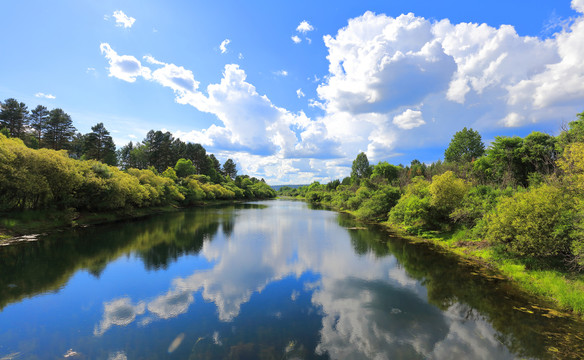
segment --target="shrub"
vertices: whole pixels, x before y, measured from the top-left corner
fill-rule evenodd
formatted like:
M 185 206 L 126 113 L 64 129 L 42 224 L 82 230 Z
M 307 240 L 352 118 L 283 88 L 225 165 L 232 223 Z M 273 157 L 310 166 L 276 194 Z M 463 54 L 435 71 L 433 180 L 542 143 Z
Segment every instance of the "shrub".
M 388 186 L 384 186 L 367 199 L 363 201 L 357 212 L 357 217 L 368 219 L 381 219 L 386 220 L 388 216 L 389 211 L 395 206 L 401 196 L 399 188 Z
M 508 251 L 523 255 L 543 257 L 570 253 L 571 244 L 576 234 L 575 229 L 576 212 L 574 206 L 574 199 L 558 188 L 548 185 L 544 185 L 538 188 L 533 188 L 526 192 L 520 192 L 511 197 L 501 200 L 494 211 L 486 217 L 486 238 L 492 242 L 504 245 Z

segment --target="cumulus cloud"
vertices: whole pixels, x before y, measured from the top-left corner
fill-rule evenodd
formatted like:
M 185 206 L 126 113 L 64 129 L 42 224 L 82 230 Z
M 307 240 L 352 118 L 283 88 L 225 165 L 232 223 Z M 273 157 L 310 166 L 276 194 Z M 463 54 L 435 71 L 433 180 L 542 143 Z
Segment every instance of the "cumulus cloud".
M 584 0 L 572 0 L 572 1 L 571 5 L 573 9 L 581 13 L 584 13 Z
M 177 65 L 164 63 L 149 57 L 144 59 L 154 69 L 144 66 L 133 56 L 119 55 L 107 44 L 102 44 L 102 52 L 109 61 L 109 75 L 133 83 L 139 76 L 173 89 L 177 103 L 192 105 L 200 111 L 214 114 L 219 121 L 206 129 L 183 130 L 180 134 L 226 154 L 245 153 L 270 157 L 268 161 L 292 159 L 282 171 L 297 169 L 299 165 L 316 166 L 310 173 L 324 178 L 344 167 L 344 176 L 349 173 L 350 160 L 361 151 L 366 151 L 372 162 L 388 159 L 411 147 L 447 145 L 453 128 L 472 127 L 491 137 L 501 127 L 535 126 L 559 119 L 571 118 L 580 111 L 584 94 L 584 17 L 580 15 L 561 31 L 546 39 L 519 35 L 511 25 L 493 27 L 486 24 L 461 23 L 453 24 L 448 19 L 429 20 L 410 13 L 394 17 L 368 12 L 351 20 L 335 34 L 323 36 L 328 52 L 328 73 L 318 79 L 317 98 L 308 100 L 308 106 L 322 110 L 322 114 L 310 119 L 272 103 L 267 95 L 258 93 L 254 85 L 250 83 L 244 70 L 234 63 L 226 65 L 221 79 L 201 89 L 192 71 Z M 302 35 L 314 28 L 307 22 L 301 22 L 292 40 L 296 43 L 303 42 Z M 584 13 L 584 0 L 572 0 L 572 8 Z M 304 92 L 298 88 L 297 96 L 302 97 Z
M 136 20 L 135 18 L 127 16 L 123 11 L 119 10 L 115 11 L 114 10 L 113 17 L 115 18 L 116 22 L 116 26 L 127 28 L 131 28 Z
M 301 88 L 300 88 L 296 90 L 297 97 L 300 98 L 305 97 L 305 95 Z
M 401 114 L 394 117 L 392 121 L 398 128 L 408 130 L 418 127 L 425 124 L 425 122 L 422 117 L 422 111 L 416 111 L 408 109 Z
M 35 97 L 40 98 L 50 99 L 54 99 L 56 98 L 55 96 L 51 94 L 47 94 L 40 92 L 39 92 L 35 94 Z
M 100 46 L 101 53 L 105 55 L 109 62 L 109 76 L 117 78 L 129 82 L 135 82 L 138 77 L 143 77 L 147 79 L 151 79 L 151 70 L 147 67 L 143 67 L 140 61 L 133 56 L 125 55 L 118 55 L 116 51 L 112 49 L 108 43 L 102 43 Z
M 227 52 L 227 46 L 231 41 L 230 39 L 226 39 L 222 41 L 219 47 L 222 54 Z
M 314 27 L 305 20 L 304 20 L 297 26 L 296 31 L 306 34 L 306 33 L 314 30 Z

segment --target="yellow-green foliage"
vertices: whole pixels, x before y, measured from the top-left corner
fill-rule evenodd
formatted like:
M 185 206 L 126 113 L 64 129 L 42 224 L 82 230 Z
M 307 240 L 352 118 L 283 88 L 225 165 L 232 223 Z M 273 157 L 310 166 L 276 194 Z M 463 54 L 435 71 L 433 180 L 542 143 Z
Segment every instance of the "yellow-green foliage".
M 75 165 L 75 161 L 69 158 L 65 152 L 45 149 L 35 150 L 27 148 L 20 139 L 6 138 L 0 133 L 0 207 L 7 209 L 16 208 L 26 209 L 31 208 L 44 207 L 51 203 L 63 208 L 67 207 L 72 199 L 73 193 L 82 181 L 82 177 Z
M 568 183 L 570 188 L 582 195 L 584 194 L 584 143 L 575 143 L 568 145 L 565 149 L 563 158 L 558 161 L 560 168 L 565 172 L 565 179 Z
M 138 179 L 114 167 L 92 160 L 79 162 L 78 164 L 84 180 L 77 191 L 76 200 L 76 207 L 92 210 L 108 210 L 129 207 L 138 207 L 142 206 L 147 198 L 148 194 L 144 187 L 140 185 Z
M 508 250 L 521 255 L 540 256 L 549 256 L 569 253 L 569 249 L 574 235 L 574 199 L 559 188 L 545 184 L 538 188 L 533 188 L 526 192 L 520 192 L 511 197 L 501 200 L 494 211 L 486 218 L 487 227 L 486 232 L 487 239 L 494 243 L 503 243 Z
M 404 193 L 397 203 L 392 209 L 389 214 L 389 220 L 396 224 L 403 224 L 409 226 L 417 226 L 421 227 L 427 225 L 430 219 L 430 200 L 429 189 L 430 183 L 421 177 L 415 177 L 412 181 L 406 188 Z
M 443 174 L 433 176 L 432 181 L 429 187 L 429 191 L 431 196 L 431 205 L 443 213 L 450 214 L 460 203 L 469 189 L 469 185 L 464 180 L 457 178 L 452 171 L 447 171 Z
M 260 181 L 244 179 L 245 191 L 231 182 L 224 185 L 210 183 L 210 177 L 203 175 L 192 175 L 180 179 L 173 168 L 169 167 L 161 175 L 151 169 L 142 170 L 130 168 L 126 171 L 120 171 L 117 167 L 109 166 L 94 160 L 82 161 L 69 158 L 67 152 L 44 149 L 36 150 L 26 147 L 21 140 L 8 138 L 0 133 L 0 210 L 23 209 L 39 209 L 53 207 L 86 210 L 107 210 L 175 204 L 191 204 L 208 199 L 220 199 L 251 198 L 258 197 L 262 198 L 275 197 L 275 192 L 268 185 Z

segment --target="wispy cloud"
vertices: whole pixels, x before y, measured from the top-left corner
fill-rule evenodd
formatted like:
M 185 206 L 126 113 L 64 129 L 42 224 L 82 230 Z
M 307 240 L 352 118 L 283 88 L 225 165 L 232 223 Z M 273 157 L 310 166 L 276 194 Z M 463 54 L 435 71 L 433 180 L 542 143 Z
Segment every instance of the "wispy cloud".
M 231 40 L 230 39 L 226 39 L 224 40 L 223 40 L 219 47 L 222 54 L 227 52 L 227 45 L 230 44 Z
M 39 92 L 35 94 L 35 97 L 40 98 L 50 99 L 54 99 L 56 98 L 55 96 L 51 94 L 47 94 L 40 92 Z
M 300 88 L 296 90 L 297 97 L 300 98 L 305 97 L 305 95 L 302 90 L 301 88 Z
M 287 71 L 282 69 L 282 70 L 275 71 L 274 73 L 275 75 L 284 77 L 288 76 L 288 72 Z
M 124 12 L 120 10 L 116 10 L 115 12 L 114 10 L 113 17 L 115 18 L 117 26 L 127 28 L 131 28 L 136 20 L 135 18 L 127 16 Z

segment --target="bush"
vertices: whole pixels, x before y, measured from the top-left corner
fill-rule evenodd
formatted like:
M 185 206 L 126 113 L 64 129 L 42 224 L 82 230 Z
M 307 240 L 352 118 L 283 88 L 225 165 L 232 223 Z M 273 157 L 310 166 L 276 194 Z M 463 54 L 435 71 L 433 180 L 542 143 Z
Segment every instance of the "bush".
M 486 217 L 486 238 L 492 242 L 504 245 L 508 251 L 523 255 L 542 257 L 566 254 L 570 254 L 570 246 L 576 235 L 575 221 L 576 217 L 574 199 L 559 188 L 547 185 L 524 192 L 520 192 L 511 197 L 501 200 L 494 211 Z
M 376 219 L 387 220 L 389 211 L 397 204 L 401 194 L 399 188 L 388 186 L 384 186 L 367 199 L 363 201 L 357 212 L 358 217 L 366 219 Z
M 467 192 L 458 206 L 450 215 L 451 220 L 464 225 L 470 228 L 474 227 L 485 215 L 492 211 L 500 200 L 504 197 L 512 196 L 515 192 L 511 187 L 503 190 L 485 185 L 479 185 L 472 188 Z
M 446 218 L 461 202 L 469 188 L 468 184 L 463 180 L 456 177 L 452 171 L 446 171 L 443 175 L 436 175 L 432 178 L 432 182 L 429 187 L 429 191 L 431 196 L 431 205 Z
M 394 223 L 398 224 L 402 224 L 410 226 L 422 227 L 431 223 L 431 217 L 430 200 L 429 187 L 430 183 L 421 177 L 415 177 L 412 181 L 406 188 L 404 194 L 392 209 L 389 214 L 389 220 Z

